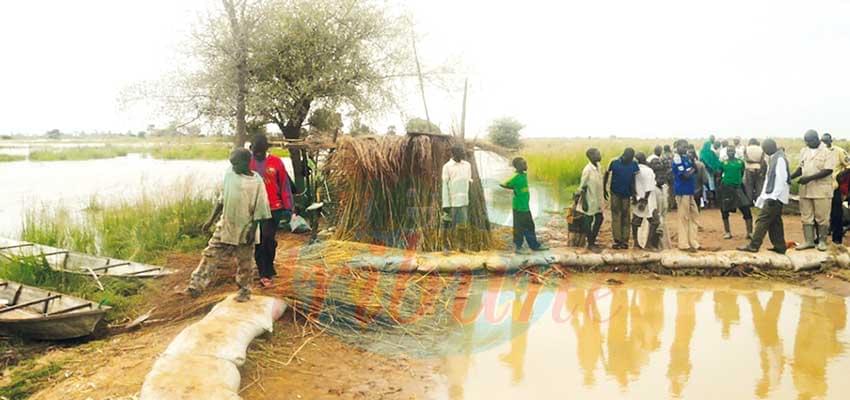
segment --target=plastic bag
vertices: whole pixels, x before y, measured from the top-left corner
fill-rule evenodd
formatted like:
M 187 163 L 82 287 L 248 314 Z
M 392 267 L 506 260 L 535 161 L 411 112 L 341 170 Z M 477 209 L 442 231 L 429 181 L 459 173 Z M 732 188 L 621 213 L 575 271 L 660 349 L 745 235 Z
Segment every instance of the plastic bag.
M 304 218 L 299 215 L 294 215 L 291 219 L 289 223 L 291 232 L 296 233 L 305 233 L 310 231 L 311 229 L 308 222 Z

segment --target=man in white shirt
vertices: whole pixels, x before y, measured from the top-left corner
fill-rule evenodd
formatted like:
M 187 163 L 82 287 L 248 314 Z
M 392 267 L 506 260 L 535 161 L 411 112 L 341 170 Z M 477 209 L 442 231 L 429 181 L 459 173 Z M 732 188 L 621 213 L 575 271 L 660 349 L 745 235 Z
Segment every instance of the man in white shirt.
M 777 149 L 776 142 L 772 139 L 767 139 L 762 142 L 762 148 L 769 157 L 765 180 L 762 191 L 755 204 L 760 210 L 750 242 L 746 245 L 738 248 L 739 251 L 758 252 L 763 241 L 765 234 L 769 234 L 770 240 L 773 245 L 769 250 L 781 254 L 785 253 L 786 247 L 782 217 L 783 205 L 788 204 L 790 187 L 789 182 L 789 164 L 783 151 Z
M 639 244 L 638 233 L 639 228 L 645 219 L 649 220 L 650 228 L 650 232 L 654 232 L 657 228 L 658 224 L 658 219 L 656 214 L 657 204 L 655 188 L 656 184 L 656 177 L 654 171 L 647 163 L 647 159 L 644 153 L 638 152 L 635 156 L 639 166 L 639 170 L 635 177 L 635 199 L 637 204 L 632 209 L 632 236 L 634 243 L 633 247 L 637 249 L 641 248 Z
M 472 171 L 471 164 L 465 160 L 465 151 L 463 147 L 458 145 L 451 148 L 452 158 L 442 167 L 442 197 L 444 252 L 449 252 L 453 241 L 461 251 L 465 251 L 465 235 L 461 231 L 466 229 L 468 222 L 469 188 L 472 178 Z

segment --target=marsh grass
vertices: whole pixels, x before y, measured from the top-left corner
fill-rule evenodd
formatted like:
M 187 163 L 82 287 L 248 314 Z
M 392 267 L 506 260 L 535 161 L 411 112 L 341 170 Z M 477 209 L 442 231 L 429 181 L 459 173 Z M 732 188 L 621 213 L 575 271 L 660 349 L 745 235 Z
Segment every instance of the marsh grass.
M 93 254 L 142 262 L 160 263 L 166 253 L 176 251 L 195 251 L 203 248 L 208 238 L 201 228 L 213 208 L 214 203 L 212 196 L 195 189 L 186 189 L 187 185 L 174 185 L 173 189 L 166 188 L 156 194 L 147 193 L 134 200 L 103 204 L 94 196 L 79 217 L 68 207 L 51 207 L 43 205 L 26 211 L 21 236 L 22 240 Z
M 32 161 L 77 161 L 97 159 L 105 159 L 125 156 L 129 153 L 134 152 L 141 152 L 141 148 L 136 148 L 129 146 L 119 146 L 109 144 L 98 147 L 83 147 L 85 146 L 76 147 L 33 150 L 28 157 Z
M 26 159 L 26 157 L 24 156 L 18 155 L 0 154 L 0 162 L 8 162 L 21 161 Z
M 153 158 L 169 160 L 226 160 L 229 156 L 232 146 L 223 142 L 222 144 L 199 144 L 177 145 L 158 145 L 148 150 L 148 154 Z
M 588 148 L 595 147 L 601 151 L 603 158 L 600 166 L 604 170 L 612 159 L 620 156 L 626 147 L 630 147 L 648 154 L 658 142 L 654 140 L 638 139 L 531 139 L 523 142 L 523 148 L 520 154 L 526 159 L 529 168 L 528 172 L 529 178 L 554 185 L 554 189 L 565 196 L 569 196 L 578 186 L 584 166 L 588 163 L 585 153 Z
M 62 370 L 62 362 L 51 362 L 43 365 L 39 364 L 34 361 L 30 361 L 23 365 L 19 366 L 10 376 L 6 385 L 0 388 L 0 398 L 11 400 L 22 400 L 28 398 L 42 388 L 45 382 Z

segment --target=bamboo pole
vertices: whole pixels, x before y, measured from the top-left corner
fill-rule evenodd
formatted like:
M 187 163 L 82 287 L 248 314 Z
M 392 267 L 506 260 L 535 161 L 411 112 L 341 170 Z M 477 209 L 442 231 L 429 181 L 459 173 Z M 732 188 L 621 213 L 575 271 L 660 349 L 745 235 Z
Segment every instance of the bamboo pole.
M 465 78 L 464 89 L 462 109 L 461 120 L 460 133 L 460 137 L 463 141 L 465 138 L 465 126 L 467 106 L 468 82 L 468 78 Z
M 416 45 L 416 41 L 415 34 L 413 34 L 412 42 L 415 61 L 417 72 L 421 95 L 425 112 L 426 120 L 428 123 L 428 133 L 431 133 L 431 122 L 427 104 L 424 86 L 424 82 L 420 64 Z

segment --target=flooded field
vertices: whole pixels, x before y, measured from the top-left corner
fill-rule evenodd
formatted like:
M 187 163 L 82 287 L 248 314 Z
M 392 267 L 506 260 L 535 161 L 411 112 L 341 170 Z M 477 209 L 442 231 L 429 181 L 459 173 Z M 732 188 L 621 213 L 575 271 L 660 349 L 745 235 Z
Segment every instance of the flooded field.
M 138 154 L 131 154 L 125 157 L 98 160 L 37 162 L 25 161 L 0 163 L 0 185 L 3 189 L 3 194 L 0 198 L 0 235 L 15 236 L 20 229 L 24 213 L 28 208 L 41 204 L 64 204 L 81 209 L 94 195 L 104 201 L 117 198 L 130 199 L 146 192 L 150 193 L 184 184 L 206 189 L 213 190 L 228 164 L 224 161 L 174 160 L 158 160 Z M 492 222 L 508 225 L 512 224 L 511 209 L 511 192 L 498 187 L 499 183 L 512 173 L 505 160 L 491 153 L 479 152 L 477 158 L 478 165 L 488 201 L 488 213 Z M 537 222 L 543 224 L 548 215 L 544 212 L 561 209 L 561 203 L 547 186 L 531 182 L 532 211 L 535 216 L 542 218 Z M 26 155 L 31 150 L 25 144 L 15 148 L 7 147 L 3 151 L 9 154 Z M 86 143 L 87 146 L 102 146 L 102 143 Z M 287 164 L 291 171 L 291 163 L 286 158 Z
M 505 278 L 504 282 L 481 282 L 466 308 L 467 317 L 480 313 L 473 323 L 458 328 L 459 336 L 450 337 L 454 351 L 440 358 L 438 376 L 444 383 L 432 398 L 451 399 L 583 398 L 641 398 L 734 399 L 755 398 L 788 399 L 844 399 L 850 393 L 847 320 L 846 299 L 820 292 L 749 280 L 683 278 L 658 280 L 629 276 L 615 276 L 626 284 L 612 287 L 594 285 L 593 281 L 604 282 L 600 276 L 585 276 L 556 289 L 514 284 Z
M 170 161 L 153 159 L 134 154 L 123 157 L 99 160 L 35 162 L 25 161 L 0 163 L 0 188 L 4 188 L 0 200 L 0 235 L 15 236 L 20 230 L 25 210 L 41 205 L 63 205 L 80 210 L 95 196 L 100 202 L 113 199 L 131 199 L 144 193 L 155 194 L 165 190 L 187 186 L 203 190 L 213 190 L 216 180 L 220 178 L 227 165 L 227 161 Z

